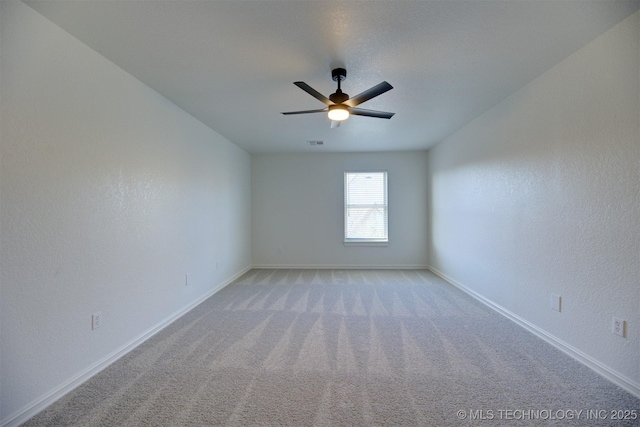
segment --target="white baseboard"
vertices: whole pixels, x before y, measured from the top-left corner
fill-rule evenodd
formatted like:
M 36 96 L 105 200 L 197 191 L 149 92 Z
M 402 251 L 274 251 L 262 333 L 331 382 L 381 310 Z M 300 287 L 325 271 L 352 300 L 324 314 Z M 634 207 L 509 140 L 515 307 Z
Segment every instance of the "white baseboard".
M 427 265 L 327 265 L 289 264 L 259 264 L 251 266 L 254 269 L 331 269 L 335 270 L 358 269 L 365 269 L 369 270 L 374 269 L 389 269 L 398 270 L 402 269 L 413 270 L 425 270 L 429 269 Z
M 128 343 L 108 355 L 49 392 L 27 405 L 22 409 L 9 416 L 0 423 L 1 427 L 11 427 L 18 426 L 34 416 L 62 397 L 76 388 L 162 330 L 191 310 L 250 270 L 251 266 L 244 268 L 238 273 L 221 283 L 213 289 L 193 302 L 176 312 L 155 326 L 138 336 Z
M 524 328 L 538 337 L 542 339 L 610 381 L 624 389 L 640 399 L 640 384 L 609 367 L 578 349 L 533 324 L 501 306 L 488 299 L 440 271 L 430 265 L 427 269 L 480 302 Z

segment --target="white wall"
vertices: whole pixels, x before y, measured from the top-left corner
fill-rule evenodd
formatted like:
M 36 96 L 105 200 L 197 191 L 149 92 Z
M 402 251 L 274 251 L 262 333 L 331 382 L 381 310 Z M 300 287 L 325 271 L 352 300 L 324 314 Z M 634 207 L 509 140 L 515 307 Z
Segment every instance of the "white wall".
M 22 3 L 2 2 L 1 135 L 1 312 L 0 423 L 12 421 L 78 375 L 206 295 L 250 265 L 250 156 Z M 102 311 L 105 325 L 92 332 L 91 312 Z M 185 286 L 185 272 L 190 274 L 190 286 Z
M 636 13 L 596 39 L 431 150 L 429 156 L 431 202 L 430 207 L 430 265 L 447 277 L 508 311 L 583 354 L 600 367 L 640 390 L 640 204 L 639 14 Z M 628 322 L 626 340 L 610 333 L 612 316 L 624 317 Z M 562 312 L 550 310 L 550 293 L 562 295 Z
M 427 256 L 428 239 L 426 215 L 427 207 L 427 152 L 395 152 L 391 153 L 361 153 L 255 154 L 251 156 L 252 208 L 252 258 L 254 266 L 339 267 L 369 266 L 374 267 L 424 267 Z M 385 247 L 344 246 L 343 173 L 347 171 L 362 171 L 367 170 L 388 170 L 389 220 L 389 245 Z

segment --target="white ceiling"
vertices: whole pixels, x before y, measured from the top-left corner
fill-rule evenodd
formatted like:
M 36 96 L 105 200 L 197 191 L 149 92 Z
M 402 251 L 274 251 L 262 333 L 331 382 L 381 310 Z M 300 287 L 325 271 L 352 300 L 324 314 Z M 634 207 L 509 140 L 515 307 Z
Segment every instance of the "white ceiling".
M 538 0 L 426 1 L 234 1 L 139 1 L 66 1 L 24 1 L 31 7 L 234 143 L 251 152 L 351 151 L 372 151 L 428 149 L 638 9 L 639 1 L 542 1 Z M 397 113 L 391 120 L 353 116 L 339 128 L 330 130 L 326 114 L 283 116 L 282 111 L 324 108 L 323 104 L 291 83 L 302 80 L 327 96 L 336 90 L 329 71 L 336 66 L 346 66 L 348 75 L 342 90 L 353 96 L 386 79 L 394 89 L 360 106 Z M 324 140 L 323 147 L 308 147 L 307 140 Z

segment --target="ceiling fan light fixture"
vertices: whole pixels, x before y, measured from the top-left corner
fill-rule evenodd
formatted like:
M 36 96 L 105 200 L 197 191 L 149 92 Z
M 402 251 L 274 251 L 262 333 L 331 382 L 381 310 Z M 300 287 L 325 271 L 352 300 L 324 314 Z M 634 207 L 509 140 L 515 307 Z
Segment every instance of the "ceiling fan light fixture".
M 333 121 L 343 121 L 349 118 L 349 112 L 347 106 L 339 104 L 340 105 L 333 105 L 329 106 L 328 118 Z
M 377 118 L 390 119 L 395 114 L 386 112 L 356 108 L 359 105 L 394 88 L 389 83 L 385 81 L 351 98 L 341 90 L 341 82 L 345 80 L 346 76 L 346 70 L 342 68 L 332 70 L 332 79 L 337 82 L 337 88 L 336 92 L 331 94 L 328 98 L 302 81 L 297 81 L 293 84 L 295 85 L 327 106 L 321 109 L 298 111 L 281 112 L 285 115 L 292 115 L 313 113 L 328 112 L 328 117 L 331 121 L 331 128 L 338 127 L 341 121 L 348 119 L 352 115 L 365 116 Z

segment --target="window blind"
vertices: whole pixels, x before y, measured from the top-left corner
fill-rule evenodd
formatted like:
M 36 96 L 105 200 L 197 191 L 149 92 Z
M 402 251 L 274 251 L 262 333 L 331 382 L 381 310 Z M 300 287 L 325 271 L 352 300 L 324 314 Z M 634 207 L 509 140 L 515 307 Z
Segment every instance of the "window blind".
M 345 172 L 344 178 L 345 182 L 345 242 L 388 242 L 388 210 L 387 187 L 387 172 Z

